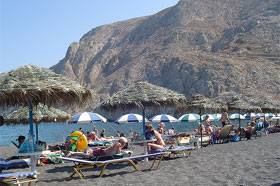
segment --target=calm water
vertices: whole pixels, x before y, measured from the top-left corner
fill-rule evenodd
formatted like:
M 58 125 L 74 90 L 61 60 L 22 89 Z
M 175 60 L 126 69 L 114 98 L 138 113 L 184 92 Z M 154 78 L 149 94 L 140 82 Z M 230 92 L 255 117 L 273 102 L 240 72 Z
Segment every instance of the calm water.
M 54 142 L 60 142 L 64 141 L 66 137 L 70 135 L 72 131 L 77 131 L 81 127 L 85 133 L 87 131 L 92 131 L 94 125 L 96 126 L 99 132 L 99 134 L 104 127 L 106 130 L 106 136 L 114 136 L 118 130 L 120 133 L 124 133 L 128 136 L 130 130 L 137 132 L 142 132 L 143 128 L 141 123 L 120 124 L 110 123 L 102 123 L 78 124 L 56 123 L 42 123 L 38 125 L 39 131 L 39 140 L 49 142 L 47 143 Z M 21 135 L 27 136 L 29 129 L 29 125 L 18 124 L 16 125 L 3 125 L 0 129 L 0 135 L 1 139 L 0 142 L 0 146 L 7 146 L 12 145 L 11 140 L 16 141 L 17 137 Z M 198 127 L 198 123 L 194 122 L 190 123 L 186 122 L 180 122 L 176 123 L 165 123 L 167 129 L 174 127 L 177 132 L 183 132 L 192 131 Z M 244 126 L 247 121 L 243 120 L 241 125 Z M 211 122 L 215 124 L 220 126 L 220 122 Z M 152 123 L 155 128 L 157 127 L 158 123 Z M 232 123 L 238 123 L 237 121 Z M 34 129 L 35 131 L 35 124 Z

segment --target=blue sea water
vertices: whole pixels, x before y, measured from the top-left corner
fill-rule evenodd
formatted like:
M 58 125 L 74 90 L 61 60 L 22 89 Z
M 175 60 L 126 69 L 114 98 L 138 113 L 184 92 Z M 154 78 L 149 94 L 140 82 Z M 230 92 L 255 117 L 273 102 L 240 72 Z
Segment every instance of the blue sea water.
M 59 142 L 63 142 L 66 137 L 70 135 L 72 131 L 78 131 L 80 127 L 85 132 L 92 131 L 95 125 L 100 133 L 103 128 L 106 129 L 106 136 L 115 136 L 116 132 L 119 131 L 127 136 L 131 130 L 134 132 L 142 132 L 143 128 L 142 123 L 117 124 L 111 122 L 107 123 L 98 123 L 78 124 L 56 123 L 42 123 L 38 124 L 38 128 L 39 132 L 38 131 L 39 140 L 44 141 L 48 143 Z M 17 136 L 22 135 L 27 136 L 29 129 L 29 124 L 14 124 L 6 125 L 4 124 L 0 129 L 0 146 L 7 146 L 12 145 L 11 140 L 16 142 Z M 167 129 L 174 127 L 177 132 L 185 132 L 192 131 L 198 127 L 198 123 L 196 122 L 188 123 L 190 122 L 179 122 L 175 123 L 165 123 Z M 246 120 L 242 120 L 242 126 L 245 126 Z M 152 123 L 155 128 L 157 128 L 158 123 Z M 211 122 L 214 124 L 221 125 L 220 122 Z M 35 129 L 35 123 L 34 125 L 34 131 Z M 237 123 L 236 121 L 232 123 Z

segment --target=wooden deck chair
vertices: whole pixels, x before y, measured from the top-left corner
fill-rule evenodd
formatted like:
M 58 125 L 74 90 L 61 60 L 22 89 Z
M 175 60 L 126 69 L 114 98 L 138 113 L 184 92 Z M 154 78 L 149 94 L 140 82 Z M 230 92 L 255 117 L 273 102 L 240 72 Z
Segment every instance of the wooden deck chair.
M 71 179 L 76 173 L 80 178 L 81 179 L 83 179 L 85 176 L 82 170 L 95 168 L 98 167 L 102 167 L 101 171 L 100 172 L 99 177 L 103 177 L 102 176 L 106 168 L 109 164 L 113 164 L 127 162 L 135 168 L 135 170 L 142 172 L 141 171 L 136 165 L 134 162 L 136 160 L 147 158 L 154 158 L 154 160 L 150 168 L 151 169 L 152 169 L 157 159 L 158 160 L 159 160 L 158 164 L 156 168 L 156 170 L 159 166 L 165 154 L 168 154 L 168 152 L 159 152 L 161 153 L 157 153 L 145 155 L 136 156 L 128 157 L 117 159 L 108 160 L 104 161 L 94 161 L 84 160 L 75 158 L 61 157 L 57 157 L 64 160 L 65 161 L 69 161 L 74 163 L 75 165 L 73 171 L 73 173 L 67 178 Z M 159 158 L 159 159 L 157 158 L 158 156 Z
M 37 181 L 36 176 L 37 175 L 36 172 L 2 172 L 3 169 L 8 169 L 6 168 L 25 166 L 30 165 L 30 159 L 24 159 L 6 160 L 2 160 L 4 159 L 0 160 L 0 182 L 11 185 L 17 185 L 19 186 L 24 183 L 28 183 L 29 186 L 32 184 L 30 183 Z
M 224 141 L 229 140 L 229 136 L 232 129 L 232 125 L 224 125 L 226 126 L 222 127 L 220 133 L 218 137 L 218 141 L 221 142 L 226 142 Z

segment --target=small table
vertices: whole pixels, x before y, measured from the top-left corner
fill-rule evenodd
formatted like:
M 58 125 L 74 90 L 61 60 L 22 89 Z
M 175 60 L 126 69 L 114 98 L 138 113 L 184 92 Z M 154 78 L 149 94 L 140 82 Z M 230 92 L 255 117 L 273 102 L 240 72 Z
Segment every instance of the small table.
M 153 139 L 149 140 L 135 141 L 134 143 L 138 144 L 143 143 L 144 145 L 144 155 L 147 155 L 148 153 L 148 151 L 147 144 L 153 142 L 158 141 L 156 139 Z M 148 158 L 143 159 L 146 161 L 148 161 Z

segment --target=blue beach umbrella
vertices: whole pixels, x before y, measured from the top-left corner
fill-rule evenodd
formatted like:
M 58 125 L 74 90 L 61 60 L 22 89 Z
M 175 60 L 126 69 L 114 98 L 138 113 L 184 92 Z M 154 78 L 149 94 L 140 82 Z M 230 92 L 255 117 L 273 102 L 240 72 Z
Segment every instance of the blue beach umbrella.
M 107 119 L 100 115 L 100 114 L 89 112 L 83 112 L 79 113 L 73 116 L 71 121 L 68 123 L 84 123 L 101 122 L 107 122 Z
M 143 117 L 142 115 L 130 113 L 131 114 L 126 114 L 121 116 L 113 122 L 120 124 L 123 123 L 134 123 L 141 122 L 143 121 Z M 148 121 L 145 117 L 145 122 L 149 122 Z
M 178 120 L 178 121 L 183 122 L 196 122 L 200 121 L 200 116 L 197 114 L 185 114 L 181 116 Z
M 149 119 L 149 121 L 154 122 L 177 122 L 178 120 L 174 117 L 170 115 L 165 114 L 161 114 L 159 115 L 153 116 L 153 117 Z
M 255 113 L 246 113 L 244 116 L 245 118 L 249 120 L 253 118 L 259 118 L 259 115 Z
M 233 120 L 238 119 L 243 119 L 241 120 L 246 119 L 244 116 L 238 113 L 233 113 L 235 114 L 231 114 L 229 117 L 229 119 Z

